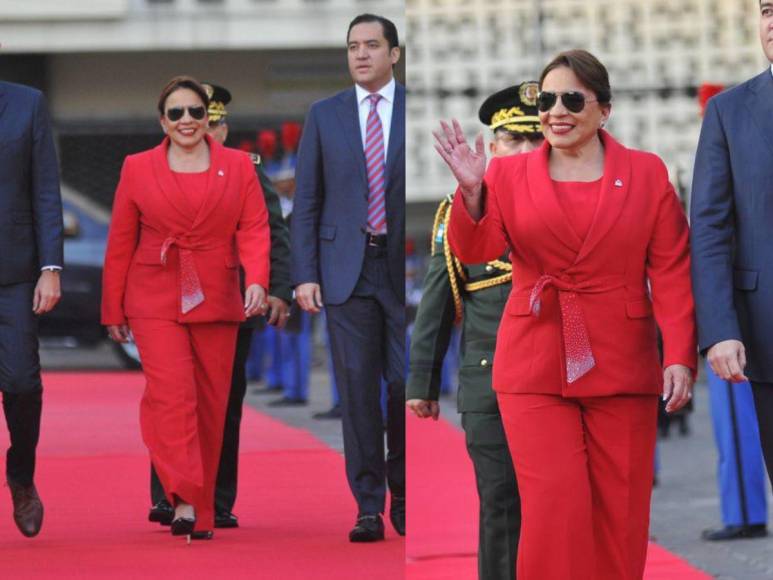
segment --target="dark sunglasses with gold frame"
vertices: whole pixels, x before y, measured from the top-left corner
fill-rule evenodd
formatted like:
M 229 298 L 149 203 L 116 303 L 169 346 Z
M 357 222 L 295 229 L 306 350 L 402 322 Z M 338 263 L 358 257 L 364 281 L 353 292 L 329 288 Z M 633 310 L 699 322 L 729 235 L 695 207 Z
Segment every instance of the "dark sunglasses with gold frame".
M 537 97 L 537 107 L 540 112 L 546 112 L 552 109 L 560 98 L 563 105 L 567 110 L 573 113 L 580 113 L 584 108 L 586 103 L 592 102 L 596 102 L 596 99 L 586 97 L 586 95 L 578 91 L 568 91 L 563 93 L 547 91 L 541 91 Z
M 192 106 L 188 107 L 172 107 L 166 110 L 165 116 L 169 121 L 176 122 L 183 118 L 186 110 L 192 119 L 197 120 L 202 120 L 206 115 L 206 108 L 203 106 Z

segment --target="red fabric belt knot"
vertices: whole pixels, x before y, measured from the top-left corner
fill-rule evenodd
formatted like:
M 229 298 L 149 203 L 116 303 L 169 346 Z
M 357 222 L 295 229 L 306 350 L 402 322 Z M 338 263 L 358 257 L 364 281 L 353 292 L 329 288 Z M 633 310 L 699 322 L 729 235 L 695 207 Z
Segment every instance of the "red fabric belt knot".
M 182 314 L 186 314 L 200 304 L 204 302 L 205 298 L 196 267 L 192 250 L 196 247 L 188 243 L 184 238 L 176 236 L 169 236 L 164 241 L 161 247 L 160 258 L 161 263 L 165 265 L 167 260 L 167 253 L 172 246 L 178 246 L 180 263 L 179 268 L 180 275 L 181 309 Z
M 538 317 L 541 309 L 541 294 L 547 286 L 552 285 L 558 290 L 559 302 L 561 312 L 567 382 L 572 383 L 583 376 L 593 368 L 596 363 L 592 352 L 587 328 L 577 295 L 578 292 L 586 292 L 603 291 L 605 285 L 594 282 L 575 283 L 570 277 L 563 275 L 559 277 L 545 273 L 538 279 L 533 288 L 530 295 L 530 309 L 533 316 Z

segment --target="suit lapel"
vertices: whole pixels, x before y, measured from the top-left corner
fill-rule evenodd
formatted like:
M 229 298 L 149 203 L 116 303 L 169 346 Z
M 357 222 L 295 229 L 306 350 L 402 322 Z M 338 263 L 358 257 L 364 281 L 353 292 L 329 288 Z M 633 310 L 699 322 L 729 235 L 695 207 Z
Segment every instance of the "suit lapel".
M 225 192 L 227 180 L 227 172 L 236 168 L 227 167 L 224 152 L 224 147 L 207 135 L 206 138 L 209 144 L 210 156 L 210 167 L 208 173 L 206 195 L 204 200 L 193 222 L 192 229 L 196 228 L 219 204 Z
M 527 164 L 527 180 L 529 194 L 537 210 L 538 215 L 557 239 L 574 252 L 579 252 L 582 242 L 570 225 L 568 219 L 559 202 L 552 184 L 548 164 L 550 147 L 546 140 L 538 150 L 528 155 Z
M 390 130 L 390 134 L 386 164 L 386 176 L 390 176 L 396 169 L 400 169 L 397 165 L 397 160 L 401 158 L 400 152 L 404 149 L 405 139 L 405 90 L 403 86 L 398 83 L 396 83 Z
M 166 137 L 161 144 L 154 148 L 151 155 L 153 171 L 160 190 L 167 201 L 187 222 L 191 222 L 194 217 L 193 211 L 184 194 L 180 189 L 169 167 L 167 156 L 167 151 L 170 138 Z
M 759 128 L 765 142 L 773 153 L 773 75 L 768 67 L 764 72 L 756 77 L 749 85 L 749 91 L 752 97 L 744 100 L 755 121 L 755 125 Z
M 609 134 L 602 130 L 601 137 L 605 150 L 604 169 L 598 203 L 594 217 L 577 258 L 576 262 L 581 260 L 590 253 L 611 229 L 615 224 L 624 206 L 630 186 L 631 172 L 630 155 L 629 151 L 612 138 Z
M 356 101 L 356 93 L 354 87 L 341 95 L 336 107 L 336 111 L 343 129 L 343 135 L 352 153 L 356 165 L 365 185 L 364 193 L 367 199 L 368 192 L 365 159 L 359 123 L 358 103 Z

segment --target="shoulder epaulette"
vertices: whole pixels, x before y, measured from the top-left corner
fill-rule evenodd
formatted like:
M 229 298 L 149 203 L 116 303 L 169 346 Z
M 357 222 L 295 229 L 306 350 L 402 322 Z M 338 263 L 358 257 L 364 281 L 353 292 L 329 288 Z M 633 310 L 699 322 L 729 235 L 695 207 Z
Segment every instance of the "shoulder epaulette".
M 448 239 L 448 229 L 451 215 L 451 211 L 453 199 L 453 194 L 449 194 L 440 204 L 436 213 L 433 226 L 432 239 L 432 253 L 434 253 L 435 244 L 442 242 L 444 256 L 453 298 L 455 310 L 455 322 L 460 322 L 463 313 L 461 295 L 459 285 L 459 278 L 464 281 L 466 277 L 461 264 L 451 251 Z
M 435 254 L 435 247 L 438 243 L 442 244 L 445 237 L 445 217 L 450 208 L 450 203 L 446 197 L 439 205 L 436 211 L 433 223 L 431 239 L 430 253 L 431 255 Z
M 250 157 L 254 165 L 260 165 L 261 163 L 261 157 L 259 154 L 255 153 L 249 153 Z

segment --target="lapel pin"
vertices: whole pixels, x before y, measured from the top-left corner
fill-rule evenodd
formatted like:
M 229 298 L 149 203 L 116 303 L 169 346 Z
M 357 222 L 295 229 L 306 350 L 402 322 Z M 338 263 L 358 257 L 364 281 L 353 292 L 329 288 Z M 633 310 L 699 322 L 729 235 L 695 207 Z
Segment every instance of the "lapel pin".
M 614 186 L 617 187 L 622 187 L 623 185 L 623 183 L 621 179 L 616 179 L 615 183 L 614 181 Z
M 222 177 L 224 176 L 224 172 L 221 168 L 221 170 L 218 170 L 218 176 Z

